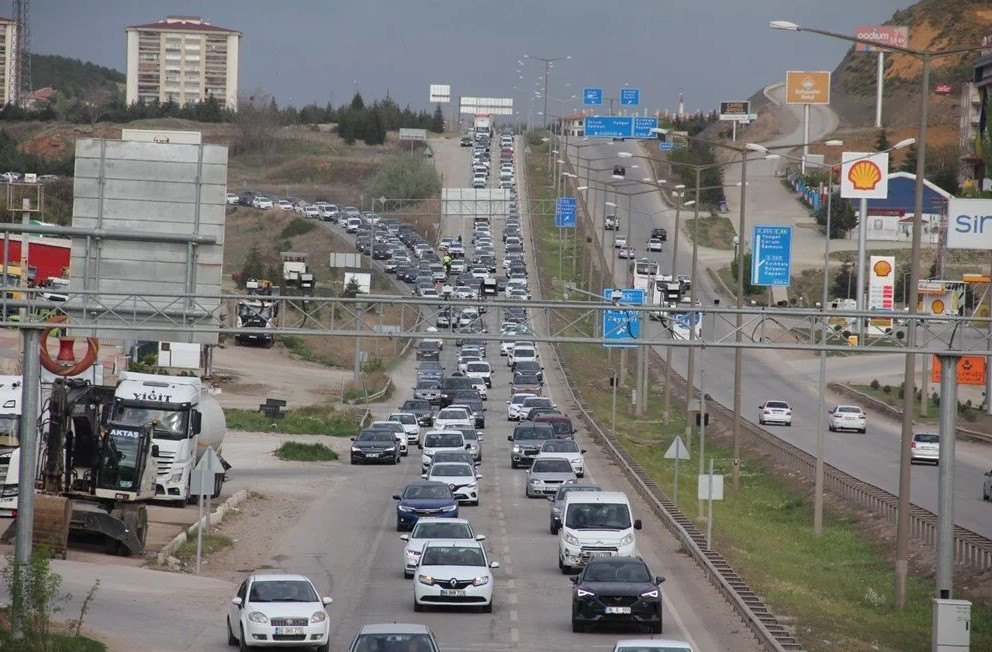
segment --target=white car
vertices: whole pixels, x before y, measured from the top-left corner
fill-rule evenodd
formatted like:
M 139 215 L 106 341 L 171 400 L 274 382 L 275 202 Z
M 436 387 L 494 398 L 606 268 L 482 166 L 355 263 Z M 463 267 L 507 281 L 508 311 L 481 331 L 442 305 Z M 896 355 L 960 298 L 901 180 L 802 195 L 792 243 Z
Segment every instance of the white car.
M 432 463 L 434 454 L 442 450 L 451 450 L 464 451 L 468 450 L 463 434 L 461 432 L 453 430 L 433 430 L 428 432 L 424 435 L 422 447 L 422 472 L 426 472 Z
M 492 388 L 492 370 L 489 363 L 481 360 L 477 361 L 469 361 L 466 365 L 466 370 L 462 373 L 471 378 L 478 378 L 483 380 L 488 388 Z
M 520 344 L 525 344 L 533 348 L 536 346 L 534 342 L 530 341 L 512 340 L 508 340 L 500 342 L 500 354 L 503 356 L 509 356 L 514 347 Z M 508 360 L 508 365 L 511 364 Z
M 528 398 L 535 397 L 536 395 L 532 393 L 517 393 L 512 396 L 511 399 L 507 401 L 507 420 L 510 421 L 519 420 L 521 408 L 524 402 Z
M 252 201 L 252 206 L 257 209 L 267 210 L 273 208 L 273 203 L 271 199 L 262 195 L 260 195 L 255 197 Z
M 793 415 L 791 407 L 787 402 L 775 400 L 771 400 L 759 405 L 759 424 L 776 423 L 788 426 L 792 426 L 792 419 Z
M 694 652 L 694 648 L 687 642 L 671 639 L 625 639 L 617 642 L 611 652 Z
M 459 315 L 457 325 L 460 326 L 469 326 L 477 322 L 481 319 L 481 316 L 478 309 L 474 308 L 463 308 Z
M 557 409 L 558 405 L 554 404 L 551 398 L 542 396 L 535 395 L 527 398 L 521 403 L 518 409 L 519 420 L 528 420 L 530 411 L 534 408 L 544 408 Z
M 463 427 L 470 428 L 474 427 L 474 420 L 469 412 L 463 408 L 453 408 L 449 407 L 440 410 L 434 419 L 435 427 L 439 429 L 444 429 L 454 427 Z
M 325 607 L 333 601 L 328 597 L 320 597 L 312 582 L 302 575 L 275 574 L 259 574 L 249 576 L 240 586 L 236 595 L 231 601 L 227 618 L 228 644 L 246 649 L 253 646 L 248 643 L 260 641 L 274 642 L 281 647 L 288 646 L 303 646 L 323 652 L 328 652 L 330 619 Z
M 239 202 L 239 195 L 232 193 L 226 193 L 225 201 L 229 205 L 237 205 Z
M 500 567 L 496 561 L 490 563 L 481 542 L 461 539 L 457 540 L 430 540 L 424 547 L 415 573 L 414 590 L 414 610 L 420 613 L 429 605 L 446 605 L 462 607 L 480 606 L 484 613 L 492 613 L 494 593 L 494 580 L 491 570 Z
M 517 362 L 528 361 L 538 361 L 538 355 L 537 350 L 534 346 L 527 344 L 519 344 L 519 343 L 511 349 L 508 356 L 508 366 L 513 367 Z
M 662 252 L 662 241 L 657 238 L 650 238 L 648 242 L 647 249 L 648 252 Z
M 426 473 L 421 474 L 423 479 L 431 481 L 443 482 L 449 486 L 456 500 L 460 503 L 466 503 L 474 505 L 479 505 L 479 494 L 478 481 L 482 475 L 477 475 L 473 464 L 454 462 L 445 462 L 443 463 L 433 463 Z
M 292 203 L 285 199 L 281 199 L 276 202 L 276 206 L 281 210 L 288 211 L 293 211 L 294 207 Z
M 397 422 L 403 425 L 404 431 L 407 437 L 407 441 L 408 445 L 415 445 L 419 442 L 420 436 L 420 427 L 415 414 L 407 412 L 396 412 L 389 415 L 388 420 Z
M 867 416 L 860 406 L 840 405 L 832 408 L 828 413 L 828 428 L 832 433 L 843 429 L 854 430 L 862 433 L 866 433 L 867 423 Z
M 940 449 L 940 435 L 936 433 L 914 433 L 911 445 L 911 464 L 918 462 L 931 462 L 935 465 L 939 465 Z
M 393 433 L 396 442 L 400 449 L 401 456 L 406 456 L 408 453 L 408 439 L 403 424 L 390 420 L 381 420 L 379 421 L 374 421 L 370 424 L 369 428 L 376 430 L 385 430 Z
M 482 541 L 486 539 L 485 535 L 475 535 L 469 520 L 456 518 L 442 518 L 425 517 L 418 519 L 411 533 L 401 535 L 400 539 L 407 542 L 404 551 L 404 578 L 412 579 L 424 546 L 432 539 L 457 540 L 464 539 Z
M 313 204 L 308 204 L 304 209 L 304 216 L 311 219 L 320 219 L 320 210 L 317 206 Z
M 577 443 L 571 439 L 557 439 L 545 441 L 538 455 L 545 454 L 566 459 L 570 464 L 575 475 L 579 478 L 584 477 L 584 457 L 585 449 L 580 449 Z
M 465 375 L 468 369 L 468 365 L 473 362 L 481 362 L 482 360 L 481 355 L 469 354 L 463 354 L 458 356 L 457 365 L 459 373 Z
M 634 248 L 629 246 L 624 245 L 619 248 L 618 254 L 618 258 L 623 259 L 633 259 L 637 256 Z
M 319 205 L 320 217 L 325 220 L 336 220 L 340 212 L 337 206 L 333 204 L 323 203 L 325 204 Z
M 619 248 L 627 246 L 627 240 L 626 236 L 622 235 L 615 236 L 614 248 L 620 249 Z

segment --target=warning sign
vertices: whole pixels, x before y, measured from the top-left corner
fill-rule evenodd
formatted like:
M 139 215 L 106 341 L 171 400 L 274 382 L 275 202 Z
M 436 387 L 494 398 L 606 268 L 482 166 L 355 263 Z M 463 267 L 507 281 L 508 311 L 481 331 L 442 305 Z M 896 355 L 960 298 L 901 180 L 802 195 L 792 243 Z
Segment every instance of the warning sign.
M 984 357 L 980 356 L 963 356 L 959 361 L 957 367 L 957 379 L 959 384 L 964 385 L 984 385 L 986 381 L 986 361 Z M 931 382 L 935 383 L 939 383 L 941 378 L 941 368 L 938 356 L 934 355 L 933 359 L 931 377 Z

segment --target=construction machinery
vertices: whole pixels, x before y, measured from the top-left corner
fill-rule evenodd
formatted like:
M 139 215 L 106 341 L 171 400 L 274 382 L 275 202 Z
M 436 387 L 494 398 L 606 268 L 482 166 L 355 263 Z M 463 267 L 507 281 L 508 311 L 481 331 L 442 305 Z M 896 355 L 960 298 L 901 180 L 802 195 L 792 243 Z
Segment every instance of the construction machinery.
M 249 279 L 246 283 L 247 293 L 258 298 L 238 301 L 236 313 L 236 327 L 243 328 L 273 329 L 278 313 L 278 303 L 268 298 L 273 294 L 274 289 L 272 283 L 265 279 Z M 270 333 L 245 333 L 236 335 L 235 339 L 238 344 L 261 344 L 270 348 L 274 343 L 274 336 Z

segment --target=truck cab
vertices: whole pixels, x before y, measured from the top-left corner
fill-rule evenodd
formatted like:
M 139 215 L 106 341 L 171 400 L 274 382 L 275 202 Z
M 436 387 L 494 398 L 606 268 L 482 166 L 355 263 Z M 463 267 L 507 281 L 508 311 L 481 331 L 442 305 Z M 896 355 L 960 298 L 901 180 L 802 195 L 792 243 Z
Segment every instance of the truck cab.
M 15 516 L 17 507 L 19 468 L 19 430 L 21 418 L 21 404 L 22 382 L 21 376 L 11 375 L 0 376 L 0 516 Z

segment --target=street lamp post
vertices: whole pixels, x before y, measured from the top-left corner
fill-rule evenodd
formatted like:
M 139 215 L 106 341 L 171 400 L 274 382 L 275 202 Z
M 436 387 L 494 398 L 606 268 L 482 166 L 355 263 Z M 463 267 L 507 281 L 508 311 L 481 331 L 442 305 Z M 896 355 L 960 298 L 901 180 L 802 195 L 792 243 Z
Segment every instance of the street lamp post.
M 934 52 L 886 45 L 885 49 L 910 55 L 921 60 L 922 70 L 920 85 L 920 103 L 917 142 L 917 152 L 909 297 L 906 344 L 911 351 L 916 345 L 916 320 L 918 297 L 919 262 L 922 222 L 929 88 L 931 63 L 934 59 L 977 51 L 982 47 L 958 48 Z M 911 456 L 910 447 L 913 435 L 913 414 L 915 395 L 913 390 L 915 378 L 915 355 L 909 354 L 905 355 L 903 415 L 900 451 L 899 504 L 897 523 L 895 575 L 895 602 L 898 609 L 905 608 L 908 574 L 910 489 L 911 483 Z M 851 42 L 877 46 L 877 42 L 830 31 L 801 26 L 788 21 L 771 21 L 770 28 L 791 31 L 805 31 Z
M 524 58 L 528 58 L 536 61 L 543 62 L 545 66 L 544 77 L 544 118 L 543 122 L 544 128 L 547 128 L 547 109 L 548 89 L 549 75 L 552 64 L 558 61 L 571 59 L 571 55 L 562 57 L 546 58 L 532 56 L 524 54 Z
M 671 279 L 675 280 L 677 272 L 677 264 L 680 234 L 680 214 L 682 206 L 695 205 L 695 199 L 683 204 L 685 184 L 677 184 L 675 188 L 676 209 L 675 228 L 672 235 L 673 241 L 673 250 L 671 272 Z M 666 423 L 670 422 L 671 373 L 672 367 L 672 347 L 668 345 L 666 355 L 666 370 L 664 394 L 664 419 Z

